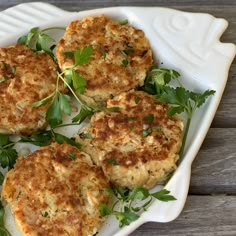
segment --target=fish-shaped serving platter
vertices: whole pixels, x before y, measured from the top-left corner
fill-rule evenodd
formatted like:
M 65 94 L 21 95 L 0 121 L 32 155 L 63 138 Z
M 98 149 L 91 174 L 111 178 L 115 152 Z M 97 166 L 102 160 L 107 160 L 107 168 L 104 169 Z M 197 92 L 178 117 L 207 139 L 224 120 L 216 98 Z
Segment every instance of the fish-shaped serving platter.
M 107 220 L 97 236 L 123 236 L 129 234 L 145 222 L 153 221 L 158 222 L 168 222 L 174 220 L 180 213 L 184 206 L 188 192 L 190 180 L 191 169 L 191 165 L 200 148 L 209 128 L 221 99 L 228 77 L 229 68 L 236 53 L 236 48 L 234 44 L 220 42 L 220 37 L 228 26 L 228 22 L 224 19 L 220 19 L 208 14 L 184 12 L 172 9 L 157 7 L 115 7 L 98 9 L 78 12 L 68 12 L 46 3 L 35 2 L 21 4 L 8 9 L 0 13 L 0 47 L 15 44 L 18 38 L 28 32 L 30 28 L 35 27 L 45 28 L 59 26 L 66 27 L 71 21 L 88 16 L 99 15 L 104 14 L 115 20 L 122 20 L 127 19 L 130 25 L 134 26 L 143 30 L 150 42 L 154 55 L 155 60 L 164 67 L 175 69 L 181 74 L 181 78 L 188 89 L 197 92 L 201 92 L 207 89 L 215 90 L 216 92 L 195 114 L 188 135 L 184 156 L 182 161 L 173 175 L 165 186 L 177 199 L 176 201 L 166 202 L 154 201 L 140 217 L 140 218 L 124 228 L 120 229 L 115 218 L 111 217 Z M 6 226 L 13 236 L 21 235 L 15 226 L 13 218 L 8 209 L 7 211 L 6 220 Z M 67 127 L 59 131 L 71 137 L 76 134 L 79 127 Z M 61 37 L 63 32 L 53 31 L 51 36 L 57 40 Z M 25 148 L 25 145 L 17 147 L 18 149 Z M 155 189 L 162 188 L 158 185 Z

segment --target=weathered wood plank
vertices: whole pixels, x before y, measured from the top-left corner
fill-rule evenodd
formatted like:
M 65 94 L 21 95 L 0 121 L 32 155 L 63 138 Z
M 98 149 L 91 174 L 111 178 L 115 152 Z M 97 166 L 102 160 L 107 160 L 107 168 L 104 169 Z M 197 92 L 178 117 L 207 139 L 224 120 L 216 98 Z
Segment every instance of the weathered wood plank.
M 212 127 L 236 127 L 236 77 L 236 64 L 234 61 L 234 63 L 231 67 L 231 68 L 227 84 L 220 104 L 212 124 Z M 236 34 L 235 37 L 236 39 Z
M 75 1 L 71 0 L 67 1 L 68 0 L 40 0 L 43 2 L 48 2 L 55 5 L 69 9 L 76 7 L 78 10 L 78 7 L 85 9 L 108 6 L 128 5 L 137 6 L 168 6 L 172 5 L 179 6 L 188 6 L 186 5 L 195 6 L 200 6 L 204 5 L 209 6 L 222 5 L 220 6 L 231 5 L 236 5 L 236 2 L 233 0 L 223 0 L 225 1 L 217 0 L 207 0 L 209 1 L 201 0 L 196 1 L 194 0 L 180 0 L 182 1 L 174 0 L 167 0 L 169 1 L 161 0 L 128 0 L 130 1 L 124 0 L 111 0 L 113 1 L 105 0 L 85 0 L 87 1 L 81 0 Z M 2 0 L 1 3 L 2 8 L 4 8 L 21 3 L 22 2 L 31 2 L 31 0 L 21 1 L 23 0 L 14 0 L 8 1 L 6 0 Z
M 235 218 L 236 214 L 236 196 L 189 196 L 187 200 L 186 205 L 182 213 L 175 221 L 168 223 L 161 224 L 159 223 L 148 223 L 142 226 L 129 236 L 168 236 L 172 235 L 177 236 L 217 236 L 236 236 L 236 222 Z
M 202 146 L 200 151 L 195 160 L 192 167 L 192 177 L 191 182 L 190 193 L 195 194 L 229 193 L 236 194 L 236 143 L 235 139 L 236 135 L 236 128 L 211 128 Z

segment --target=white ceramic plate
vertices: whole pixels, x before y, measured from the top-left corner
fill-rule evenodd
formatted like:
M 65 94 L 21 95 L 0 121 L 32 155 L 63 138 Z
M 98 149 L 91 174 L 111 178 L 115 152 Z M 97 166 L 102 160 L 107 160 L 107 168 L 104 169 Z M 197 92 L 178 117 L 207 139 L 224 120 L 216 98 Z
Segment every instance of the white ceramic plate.
M 216 91 L 215 95 L 211 97 L 203 107 L 195 114 L 189 134 L 183 160 L 166 186 L 165 186 L 178 200 L 166 203 L 157 201 L 153 202 L 146 212 L 143 213 L 139 219 L 125 228 L 119 229 L 116 221 L 112 217 L 108 220 L 98 235 L 107 236 L 114 235 L 116 236 L 127 235 L 133 231 L 142 224 L 149 221 L 164 222 L 168 222 L 174 220 L 180 213 L 184 206 L 189 186 L 190 179 L 191 165 L 203 141 L 212 121 L 221 98 L 227 79 L 230 65 L 235 55 L 236 51 L 235 45 L 227 43 L 222 43 L 218 40 L 227 27 L 228 23 L 223 19 L 218 19 L 208 14 L 183 12 L 171 9 L 155 7 L 120 7 L 108 8 L 79 12 L 68 12 L 51 5 L 44 3 L 37 2 L 22 4 L 8 9 L 0 13 L 0 46 L 4 46 L 15 44 L 18 37 L 26 33 L 32 27 L 38 26 L 44 28 L 55 26 L 66 26 L 70 21 L 82 18 L 86 16 L 104 14 L 116 20 L 127 19 L 130 24 L 143 30 L 151 43 L 156 60 L 163 63 L 165 67 L 174 68 L 180 72 L 185 85 L 190 89 L 197 92 L 208 89 L 212 89 Z M 13 223 L 7 215 L 7 226 L 14 236 L 19 235 L 13 228 Z M 61 130 L 69 135 L 73 136 L 75 132 L 74 129 Z M 59 38 L 62 32 L 54 33 L 53 38 Z

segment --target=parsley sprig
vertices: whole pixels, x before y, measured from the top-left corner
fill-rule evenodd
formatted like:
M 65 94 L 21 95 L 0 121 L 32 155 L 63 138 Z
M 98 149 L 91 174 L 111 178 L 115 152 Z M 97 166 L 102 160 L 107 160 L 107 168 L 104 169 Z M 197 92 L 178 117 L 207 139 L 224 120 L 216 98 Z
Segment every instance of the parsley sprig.
M 116 187 L 106 189 L 115 199 L 113 206 L 111 208 L 105 204 L 100 204 L 99 207 L 101 216 L 114 215 L 119 222 L 119 226 L 122 227 L 129 224 L 134 221 L 138 219 L 141 213 L 146 210 L 146 209 L 155 198 L 160 201 L 164 201 L 166 202 L 176 200 L 173 196 L 169 194 L 170 191 L 163 189 L 157 192 L 151 193 L 150 194 L 149 190 L 143 187 L 138 187 L 131 190 L 126 188 L 124 189 L 118 186 L 114 186 Z
M 157 101 L 158 101 L 170 104 L 167 115 L 170 117 L 176 114 L 184 113 L 187 115 L 187 119 L 184 133 L 182 142 L 182 146 L 179 154 L 181 159 L 183 155 L 185 145 L 188 133 L 192 118 L 196 110 L 204 104 L 209 96 L 213 95 L 216 92 L 213 90 L 207 90 L 202 93 L 198 93 L 191 91 L 187 90 L 182 84 L 179 79 L 180 75 L 177 71 L 169 69 L 163 68 L 158 68 L 155 66 L 153 66 L 150 71 L 146 79 L 145 84 L 141 89 L 147 92 L 156 96 Z M 177 84 L 177 87 L 172 87 L 168 84 L 172 81 L 170 80 L 175 80 Z
M 57 72 L 57 83 L 55 91 L 51 94 L 45 98 L 32 104 L 33 107 L 39 107 L 44 105 L 51 101 L 51 103 L 46 113 L 46 119 L 49 124 L 52 128 L 63 126 L 62 124 L 63 118 L 63 114 L 71 115 L 71 110 L 70 106 L 71 98 L 67 95 L 60 92 L 58 84 L 60 79 L 64 83 L 65 87 L 69 90 L 80 106 L 79 112 L 76 116 L 71 119 L 73 123 L 79 124 L 83 121 L 89 116 L 91 116 L 94 112 L 103 110 L 116 112 L 119 110 L 118 107 L 107 108 L 98 106 L 94 106 L 88 105 L 79 98 L 78 94 L 83 94 L 85 90 L 86 86 L 86 79 L 77 72 L 78 67 L 87 63 L 91 60 L 93 50 L 92 46 L 85 46 L 82 50 L 78 49 L 73 52 L 64 52 L 65 55 L 70 58 L 74 58 L 75 63 L 72 67 L 68 68 L 61 72 Z
M 0 134 L 0 164 L 2 168 L 4 168 L 8 167 L 8 169 L 14 168 L 13 167 L 15 163 L 17 158 L 17 151 L 12 147 L 16 144 L 10 140 L 9 135 L 5 134 Z M 2 173 L 0 171 L 0 181 L 2 185 L 2 183 L 4 178 Z
M 56 88 L 54 92 L 45 98 L 32 104 L 33 107 L 39 107 L 44 105 L 51 101 L 51 103 L 46 113 L 46 119 L 49 124 L 52 128 L 56 127 L 62 124 L 63 118 L 63 114 L 71 115 L 71 109 L 70 105 L 71 99 L 69 95 L 64 94 L 60 92 L 58 84 L 59 84 L 59 80 L 63 81 L 65 87 L 69 89 L 72 94 L 80 105 L 80 109 L 79 114 L 72 119 L 72 121 L 80 123 L 88 116 L 94 113 L 94 109 L 83 102 L 81 100 L 76 94 L 83 94 L 85 90 L 86 84 L 86 79 L 79 74 L 76 69 L 80 66 L 84 64 L 88 63 L 91 58 L 93 50 L 92 46 L 86 46 L 81 50 L 77 49 L 76 51 L 72 52 L 66 52 L 67 57 L 74 57 L 75 64 L 70 68 L 68 68 L 61 72 L 57 72 L 57 79 Z
M 81 148 L 81 144 L 76 142 L 72 139 L 62 134 L 56 132 L 52 129 L 48 130 L 39 130 L 35 132 L 30 136 L 21 136 L 19 140 L 14 143 L 14 145 L 17 143 L 29 143 L 41 147 L 46 146 L 53 142 L 56 142 L 60 144 L 67 143 L 80 149 Z
M 53 52 L 53 50 L 55 47 L 55 41 L 50 35 L 46 34 L 47 31 L 56 30 L 65 30 L 65 28 L 63 27 L 52 27 L 41 30 L 39 27 L 35 27 L 31 29 L 30 30 L 27 34 L 22 36 L 18 39 L 17 43 L 22 44 L 30 48 L 34 51 L 36 52 L 39 51 L 43 51 L 50 55 L 54 60 L 55 61 L 57 61 L 55 56 Z
M 46 115 L 46 121 L 51 125 L 49 126 L 54 127 L 62 123 L 62 120 L 63 114 L 71 115 L 71 108 L 69 102 L 70 104 L 71 100 L 70 96 L 67 95 L 60 92 L 59 87 L 59 78 L 58 76 L 55 90 L 48 96 L 39 101 L 33 103 L 32 106 L 33 107 L 39 107 L 44 105 L 51 101 L 51 103 L 47 110 Z
M 91 59 L 93 51 L 93 47 L 91 45 L 89 46 L 85 46 L 82 50 L 78 49 L 77 49 L 73 52 L 64 52 L 64 55 L 70 58 L 73 57 L 75 62 L 73 66 L 70 68 L 65 69 L 61 74 L 62 76 L 63 74 L 68 85 L 72 86 L 75 91 L 80 94 L 83 94 L 85 91 L 86 83 L 86 79 L 78 73 L 76 69 L 80 66 L 88 63 Z
M 95 112 L 99 110 L 103 110 L 116 111 L 115 108 L 107 109 L 104 107 L 90 106 L 85 103 L 79 98 L 78 94 L 82 94 L 85 92 L 86 84 L 87 84 L 86 80 L 78 71 L 79 67 L 86 64 L 91 60 L 93 52 L 93 47 L 90 45 L 81 49 L 77 49 L 74 51 L 65 51 L 64 55 L 69 58 L 74 59 L 74 65 L 69 68 L 66 68 L 63 72 L 58 71 L 57 81 L 55 90 L 49 95 L 41 100 L 36 102 L 31 105 L 34 107 L 39 107 L 45 105 L 50 102 L 50 105 L 46 113 L 46 120 L 52 128 L 61 126 L 63 119 L 63 115 L 71 115 L 71 97 L 64 93 L 60 92 L 58 84 L 60 80 L 64 83 L 65 87 L 70 90 L 70 91 L 80 105 L 80 111 L 76 116 L 72 118 L 72 123 L 80 124 L 86 117 L 90 116 Z M 66 30 L 62 27 L 54 27 L 41 30 L 38 26 L 30 30 L 27 34 L 23 36 L 18 39 L 18 43 L 23 44 L 30 48 L 35 52 L 40 51 L 44 51 L 47 53 L 57 62 L 53 52 L 55 45 L 55 40 L 45 32 L 52 30 Z

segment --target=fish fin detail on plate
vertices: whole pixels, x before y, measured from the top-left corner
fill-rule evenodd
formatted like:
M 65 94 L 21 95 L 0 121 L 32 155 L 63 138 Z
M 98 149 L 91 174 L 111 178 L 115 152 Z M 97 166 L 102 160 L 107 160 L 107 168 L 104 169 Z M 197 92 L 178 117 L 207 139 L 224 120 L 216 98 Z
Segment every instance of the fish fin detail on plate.
M 7 37 L 15 32 L 18 32 L 20 28 L 21 29 L 26 29 L 24 28 L 30 29 L 31 27 L 35 27 L 41 24 L 48 22 L 59 17 L 65 16 L 65 15 L 70 13 L 66 11 L 65 11 L 50 4 L 41 2 L 32 2 L 30 3 L 25 3 L 9 8 L 2 12 L 0 12 L 0 38 Z

